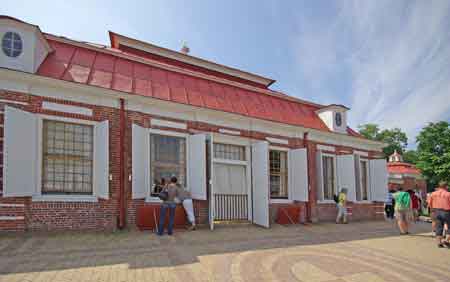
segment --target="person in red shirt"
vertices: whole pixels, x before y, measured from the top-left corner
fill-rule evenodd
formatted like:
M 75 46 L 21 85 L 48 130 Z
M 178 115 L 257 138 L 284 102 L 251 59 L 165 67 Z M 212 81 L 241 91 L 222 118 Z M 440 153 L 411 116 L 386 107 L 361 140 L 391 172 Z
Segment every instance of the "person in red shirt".
M 411 205 L 413 213 L 414 221 L 417 222 L 419 218 L 419 205 L 420 207 L 419 199 L 416 194 L 415 194 L 413 190 L 410 190 L 406 191 L 410 194 L 411 200 Z
M 436 230 L 436 237 L 438 241 L 438 247 L 442 248 L 445 245 L 450 248 L 450 242 L 445 240 L 443 235 L 445 226 L 450 226 L 450 193 L 448 190 L 447 182 L 441 181 L 438 188 L 435 192 L 432 193 L 430 197 L 429 202 L 431 209 L 435 216 Z

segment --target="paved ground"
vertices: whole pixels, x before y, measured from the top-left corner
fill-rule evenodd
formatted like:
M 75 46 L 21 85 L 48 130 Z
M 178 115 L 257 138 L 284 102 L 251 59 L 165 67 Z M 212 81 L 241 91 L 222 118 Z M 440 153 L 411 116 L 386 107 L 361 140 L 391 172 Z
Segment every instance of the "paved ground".
M 148 232 L 131 231 L 112 233 L 75 233 L 10 235 L 0 237 L 0 282 L 34 281 L 51 282 L 81 281 L 85 282 L 98 281 L 165 281 L 314 281 L 318 282 L 357 281 L 373 282 L 390 281 L 450 281 L 450 249 L 437 249 L 429 233 L 430 223 L 421 223 L 414 226 L 412 236 L 398 236 L 391 222 L 368 222 L 345 225 L 323 224 L 311 226 L 275 226 L 269 230 L 251 226 L 223 226 L 212 232 L 205 229 L 192 232 L 177 232 L 175 236 L 159 238 Z

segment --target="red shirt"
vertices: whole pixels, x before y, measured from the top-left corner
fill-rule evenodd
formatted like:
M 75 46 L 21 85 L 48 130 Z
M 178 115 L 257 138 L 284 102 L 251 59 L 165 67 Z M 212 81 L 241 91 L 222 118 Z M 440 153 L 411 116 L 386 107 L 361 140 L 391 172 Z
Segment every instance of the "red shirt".
M 414 209 L 418 209 L 419 207 L 419 199 L 413 192 L 411 195 L 410 193 L 412 204 L 412 208 Z
M 432 193 L 429 200 L 429 204 L 432 209 L 441 209 L 450 211 L 450 192 L 448 192 L 445 188 L 441 188 L 436 191 Z

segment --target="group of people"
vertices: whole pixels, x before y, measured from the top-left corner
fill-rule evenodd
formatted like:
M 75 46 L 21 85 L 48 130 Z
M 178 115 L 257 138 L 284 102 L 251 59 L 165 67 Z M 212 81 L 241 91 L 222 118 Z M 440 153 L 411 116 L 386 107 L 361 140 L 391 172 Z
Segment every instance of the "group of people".
M 160 215 L 157 232 L 158 236 L 162 236 L 164 233 L 165 220 L 166 216 L 168 210 L 169 212 L 169 220 L 167 228 L 167 234 L 172 236 L 175 216 L 176 205 L 181 202 L 185 211 L 190 225 L 189 230 L 195 230 L 196 225 L 195 221 L 195 217 L 193 207 L 193 203 L 190 192 L 185 189 L 182 185 L 178 183 L 178 179 L 174 176 L 170 178 L 170 182 L 166 184 L 166 180 L 162 178 L 160 183 L 158 183 L 155 189 L 163 202 L 160 208 Z
M 417 221 L 423 204 L 419 193 L 419 196 L 411 190 L 405 191 L 401 187 L 396 191 L 390 189 L 385 202 L 385 208 L 386 218 L 390 219 L 394 219 L 394 214 L 397 222 L 401 235 L 409 234 L 409 224 L 410 220 Z M 432 229 L 438 241 L 438 247 L 450 247 L 450 239 L 446 238 L 448 227 L 450 224 L 450 193 L 448 190 L 447 182 L 441 181 L 433 193 L 429 194 L 426 201 L 432 221 Z

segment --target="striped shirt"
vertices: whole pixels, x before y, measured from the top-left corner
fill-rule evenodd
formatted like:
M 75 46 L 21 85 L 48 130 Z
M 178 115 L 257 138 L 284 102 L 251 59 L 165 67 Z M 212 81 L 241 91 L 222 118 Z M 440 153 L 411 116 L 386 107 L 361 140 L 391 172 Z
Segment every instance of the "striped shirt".
M 389 191 L 386 196 L 385 200 L 385 204 L 390 205 L 394 204 L 393 203 L 393 194 Z

